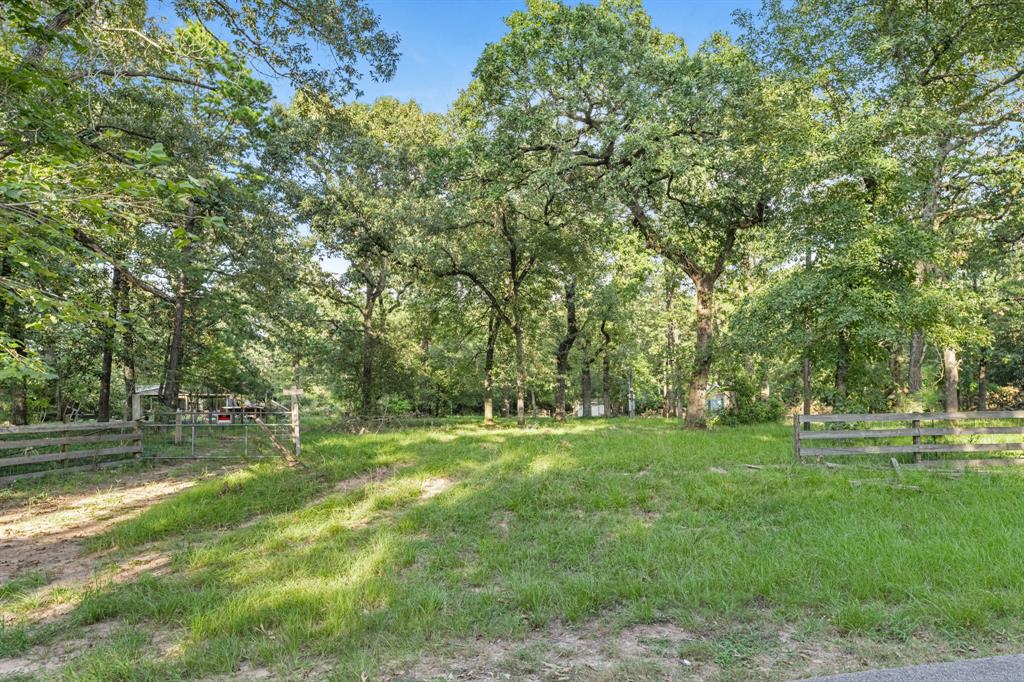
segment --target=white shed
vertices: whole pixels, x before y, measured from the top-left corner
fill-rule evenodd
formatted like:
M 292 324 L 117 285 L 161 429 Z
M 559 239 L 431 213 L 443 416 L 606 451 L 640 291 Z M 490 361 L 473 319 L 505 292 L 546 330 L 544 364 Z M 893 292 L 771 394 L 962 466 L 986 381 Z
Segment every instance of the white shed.
M 591 417 L 601 417 L 605 416 L 603 402 L 597 402 L 591 401 Z M 583 405 L 581 403 L 576 405 L 575 410 L 575 416 L 579 417 L 583 417 Z

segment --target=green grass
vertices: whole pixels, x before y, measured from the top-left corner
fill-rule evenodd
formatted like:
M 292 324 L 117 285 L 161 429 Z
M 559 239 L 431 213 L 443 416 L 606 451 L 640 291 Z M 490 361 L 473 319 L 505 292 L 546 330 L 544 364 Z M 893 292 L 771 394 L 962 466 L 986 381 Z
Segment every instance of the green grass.
M 33 588 L 39 587 L 46 584 L 46 577 L 44 573 L 40 571 L 31 571 L 18 576 L 5 584 L 0 584 L 0 605 L 14 600 Z
M 201 483 L 92 540 L 91 548 L 129 555 L 146 545 L 172 553 L 174 571 L 87 591 L 67 619 L 76 626 L 117 618 L 127 629 L 64 671 L 68 679 L 176 679 L 236 671 L 240 665 L 267 666 L 281 675 L 312 668 L 345 679 L 392 670 L 426 652 L 445 652 L 458 641 L 520 637 L 550 626 L 586 629 L 598 621 L 612 627 L 669 620 L 701 636 L 676 652 L 741 678 L 754 658 L 777 653 L 781 626 L 814 638 L 862 638 L 895 650 L 922 638 L 944 649 L 972 646 L 982 651 L 1024 634 L 1024 479 L 1014 472 L 946 478 L 925 472 L 904 472 L 901 489 L 883 484 L 894 476 L 886 471 L 792 466 L 792 432 L 784 426 L 740 427 L 687 433 L 665 420 L 616 420 L 489 430 L 459 421 L 445 427 L 356 436 L 313 431 L 303 440 L 307 468 L 286 469 L 269 462 Z M 177 645 L 169 655 L 154 657 L 147 632 L 163 632 Z M 337 487 L 341 481 L 372 472 L 363 485 Z M 19 592 L 36 584 L 3 587 L 0 594 Z M 658 676 L 646 668 L 627 677 Z M 881 485 L 852 485 L 875 477 Z

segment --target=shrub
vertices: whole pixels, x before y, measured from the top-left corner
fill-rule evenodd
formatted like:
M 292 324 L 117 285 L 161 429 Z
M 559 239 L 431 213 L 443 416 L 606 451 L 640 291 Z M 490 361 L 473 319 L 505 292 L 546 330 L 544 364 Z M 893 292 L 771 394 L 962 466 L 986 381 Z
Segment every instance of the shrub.
M 738 400 L 729 408 L 718 415 L 716 422 L 722 425 L 736 425 L 778 422 L 785 413 L 785 404 L 780 398 L 772 396 L 766 399 L 759 398 L 744 400 Z

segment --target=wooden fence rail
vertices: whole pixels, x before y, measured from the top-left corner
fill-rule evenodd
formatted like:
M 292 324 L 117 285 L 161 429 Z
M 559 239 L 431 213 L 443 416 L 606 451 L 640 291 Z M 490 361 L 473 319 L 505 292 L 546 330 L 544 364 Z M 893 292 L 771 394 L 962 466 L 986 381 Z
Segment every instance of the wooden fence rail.
M 794 447 L 797 460 L 802 461 L 807 457 L 823 458 L 835 456 L 885 454 L 913 454 L 915 461 L 920 461 L 925 453 L 987 452 L 1024 451 L 1024 438 L 1006 442 L 952 442 L 948 441 L 922 442 L 922 438 L 1000 435 L 1024 435 L 1024 411 L 980 411 L 976 412 L 794 415 Z M 849 441 L 879 439 L 900 439 L 911 438 L 911 443 L 872 445 L 832 445 L 805 447 L 804 441 Z M 990 420 L 1021 420 L 1021 426 L 960 426 L 959 422 L 973 422 Z M 835 428 L 847 425 L 859 426 L 866 422 L 907 422 L 910 426 L 898 428 Z M 948 425 L 922 427 L 921 422 L 953 422 Z M 821 424 L 830 428 L 814 430 L 813 424 Z
M 138 457 L 142 452 L 142 432 L 137 423 L 132 421 L 115 421 L 103 423 L 53 423 L 24 426 L 0 427 L 0 485 L 20 479 L 37 477 L 57 472 L 88 470 L 114 466 Z M 76 464 L 87 460 L 87 464 Z M 69 467 L 68 462 L 77 463 Z

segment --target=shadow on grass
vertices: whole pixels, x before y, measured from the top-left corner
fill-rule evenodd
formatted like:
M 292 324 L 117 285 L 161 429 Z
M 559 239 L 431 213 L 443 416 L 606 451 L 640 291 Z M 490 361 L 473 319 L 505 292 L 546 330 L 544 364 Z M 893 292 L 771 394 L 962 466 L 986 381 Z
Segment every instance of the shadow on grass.
M 1024 519 L 1021 479 L 970 477 L 953 482 L 913 473 L 921 492 L 850 486 L 848 474 L 810 468 L 747 469 L 741 465 L 789 462 L 789 430 L 777 426 L 685 433 L 658 423 L 616 421 L 517 431 L 460 427 L 357 437 L 323 434 L 306 442 L 310 468 L 290 470 L 264 464 L 197 486 L 110 530 L 94 546 L 125 549 L 160 540 L 174 554 L 174 573 L 143 576 L 87 594 L 66 619 L 79 625 L 117 618 L 133 632 L 71 664 L 70 673 L 95 680 L 112 673 L 103 661 L 115 661 L 120 679 L 194 677 L 252 665 L 272 667 L 278 673 L 318 666 L 344 680 L 461 637 L 514 637 L 554 621 L 573 624 L 610 612 L 623 623 L 664 619 L 698 627 L 709 619 L 784 622 L 805 617 L 824 618 L 837 630 L 899 640 L 924 627 L 982 636 L 1024 616 L 1024 538 L 1014 531 Z M 173 645 L 162 647 L 137 632 L 168 631 Z M 387 471 L 350 490 L 337 483 L 375 471 Z

